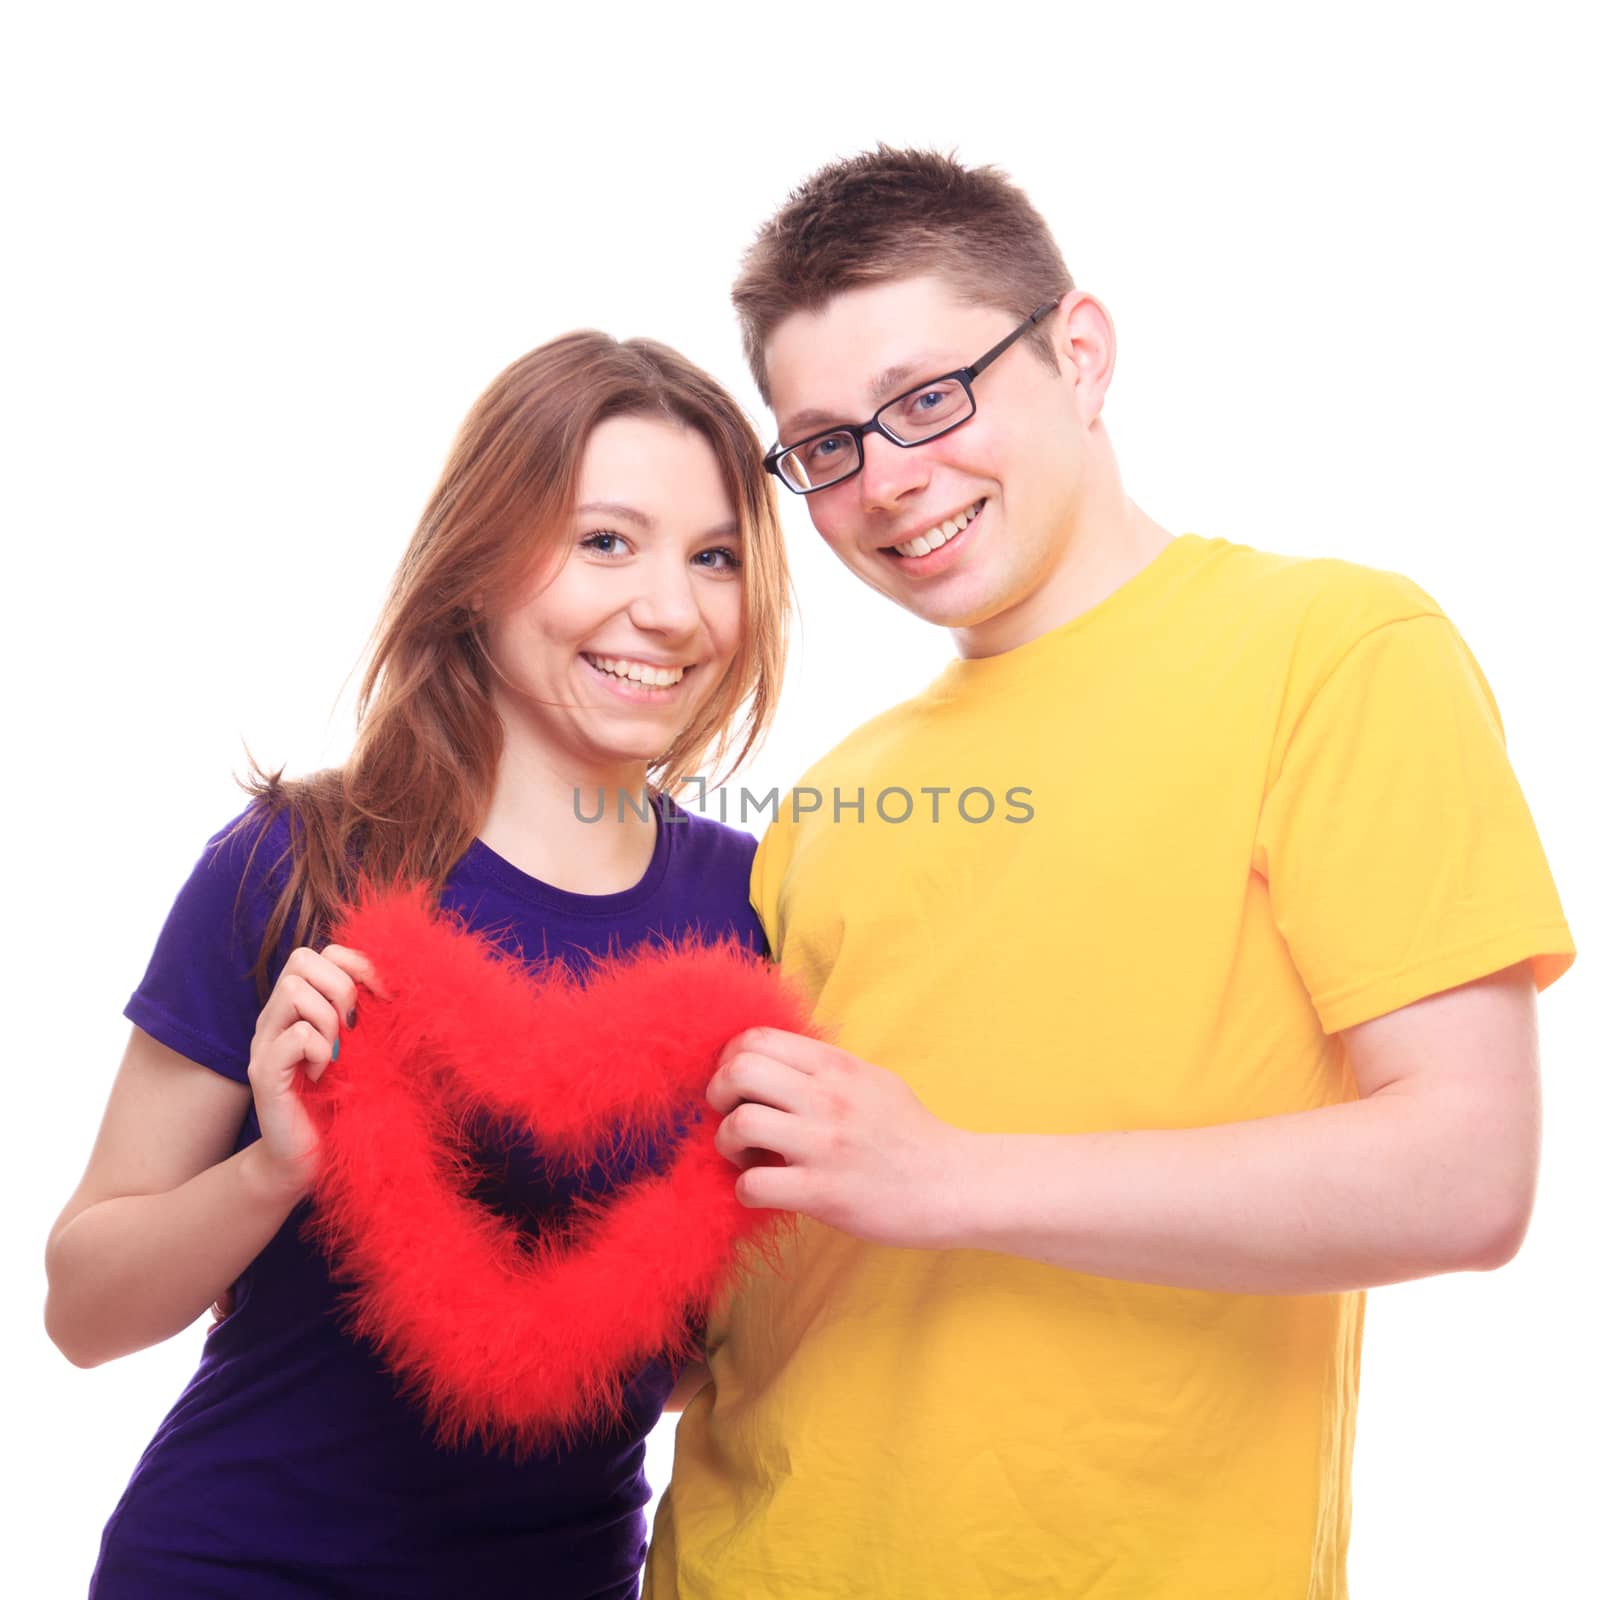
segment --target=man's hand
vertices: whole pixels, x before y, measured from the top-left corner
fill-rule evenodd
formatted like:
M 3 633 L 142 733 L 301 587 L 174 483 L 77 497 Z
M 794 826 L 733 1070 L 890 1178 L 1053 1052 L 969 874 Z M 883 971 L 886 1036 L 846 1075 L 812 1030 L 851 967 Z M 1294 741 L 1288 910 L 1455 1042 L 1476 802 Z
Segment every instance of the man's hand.
M 737 1182 L 738 1199 L 749 1207 L 793 1210 L 868 1241 L 893 1246 L 936 1248 L 954 1242 L 961 1205 L 962 1179 L 970 1136 L 933 1116 L 899 1077 L 833 1046 L 777 1029 L 756 1027 L 728 1041 L 707 1090 L 707 1101 L 724 1118 L 715 1140 L 720 1153 L 743 1170 Z

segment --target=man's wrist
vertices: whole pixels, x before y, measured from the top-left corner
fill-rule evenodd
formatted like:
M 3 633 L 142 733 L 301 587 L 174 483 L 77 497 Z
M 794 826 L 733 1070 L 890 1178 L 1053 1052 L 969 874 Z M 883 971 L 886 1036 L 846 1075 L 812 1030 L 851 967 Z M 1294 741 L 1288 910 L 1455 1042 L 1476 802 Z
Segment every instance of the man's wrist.
M 941 1248 L 965 1248 L 1028 1256 L 1046 1228 L 1053 1240 L 1063 1212 L 1062 1186 L 1071 1135 L 1030 1135 L 953 1130 L 958 1134 L 930 1209 L 941 1235 Z
M 953 1249 L 993 1249 L 1000 1230 L 997 1217 L 1000 1202 L 997 1191 L 1004 1177 L 1000 1168 L 1004 1137 L 951 1127 L 948 1148 L 934 1178 L 927 1211 L 931 1226 L 930 1248 Z

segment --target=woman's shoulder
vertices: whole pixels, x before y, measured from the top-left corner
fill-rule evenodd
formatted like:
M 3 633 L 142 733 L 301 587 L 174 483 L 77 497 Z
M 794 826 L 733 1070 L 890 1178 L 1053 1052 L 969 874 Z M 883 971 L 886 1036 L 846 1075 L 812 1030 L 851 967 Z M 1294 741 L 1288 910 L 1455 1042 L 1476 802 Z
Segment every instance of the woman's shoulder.
M 254 929 L 258 936 L 288 879 L 292 863 L 291 820 L 286 810 L 255 801 L 216 830 L 204 843 L 176 897 L 169 917 L 212 935 L 224 927 L 234 930 Z
M 251 888 L 264 888 L 270 879 L 282 880 L 290 867 L 292 848 L 292 826 L 290 808 L 255 799 L 210 836 L 201 852 L 196 868 Z
M 171 1049 L 242 1082 L 248 1066 L 248 1045 L 262 997 L 254 974 L 270 917 L 290 870 L 290 819 L 256 801 L 210 836 L 172 902 L 143 976 L 123 1015 Z
M 174 897 L 160 939 L 167 950 L 192 949 L 197 958 L 216 956 L 245 971 L 254 971 L 294 870 L 297 826 L 290 808 L 258 797 L 209 836 Z M 270 977 L 292 946 L 295 918 L 291 913 L 279 933 Z
M 754 836 L 729 822 L 698 810 L 691 810 L 669 797 L 663 797 L 661 816 L 662 826 L 670 828 L 675 867 L 691 867 L 700 871 L 721 872 L 747 880 L 757 843 Z M 718 796 L 726 795 L 728 790 L 712 792 Z
M 761 954 L 766 952 L 765 942 L 750 903 L 750 879 L 758 842 L 748 833 L 716 817 L 694 812 L 669 802 L 663 809 L 663 821 L 671 836 L 667 893 L 679 923 L 715 935 L 732 934 Z

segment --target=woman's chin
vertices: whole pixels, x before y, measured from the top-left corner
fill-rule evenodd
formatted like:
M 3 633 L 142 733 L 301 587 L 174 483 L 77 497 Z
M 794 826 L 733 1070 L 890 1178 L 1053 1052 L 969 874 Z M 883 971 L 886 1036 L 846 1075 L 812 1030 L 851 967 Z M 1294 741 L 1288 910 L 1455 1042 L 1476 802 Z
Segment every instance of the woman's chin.
M 588 765 L 611 773 L 634 769 L 642 783 L 645 769 L 659 760 L 682 733 L 688 722 L 675 720 L 670 727 L 619 729 L 614 719 L 607 720 L 588 729 L 583 752 Z

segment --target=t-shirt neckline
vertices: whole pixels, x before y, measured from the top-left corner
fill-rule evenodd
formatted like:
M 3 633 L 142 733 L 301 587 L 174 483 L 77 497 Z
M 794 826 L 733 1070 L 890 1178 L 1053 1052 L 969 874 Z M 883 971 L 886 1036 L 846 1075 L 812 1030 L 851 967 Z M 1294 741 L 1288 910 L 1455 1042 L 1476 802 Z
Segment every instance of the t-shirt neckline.
M 673 800 L 659 793 L 652 793 L 650 802 L 656 818 L 656 835 L 652 856 L 642 877 L 631 887 L 609 894 L 585 894 L 559 888 L 526 872 L 489 847 L 481 838 L 474 838 L 463 857 L 462 865 L 491 878 L 513 897 L 568 917 L 605 919 L 634 909 L 652 899 L 666 877 L 672 852 L 672 837 L 684 819 Z M 604 819 L 592 825 L 604 826 Z
M 958 657 L 946 666 L 943 682 L 950 687 L 990 683 L 1013 670 L 1025 670 L 1079 634 L 1114 621 L 1131 607 L 1146 601 L 1174 582 L 1193 560 L 1215 542 L 1192 532 L 1175 536 L 1155 556 L 1103 599 L 1069 620 L 1008 651 L 977 658 Z

